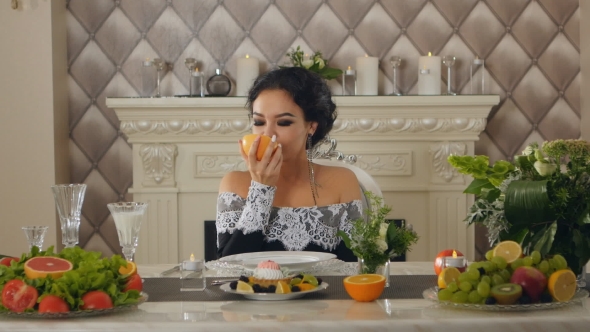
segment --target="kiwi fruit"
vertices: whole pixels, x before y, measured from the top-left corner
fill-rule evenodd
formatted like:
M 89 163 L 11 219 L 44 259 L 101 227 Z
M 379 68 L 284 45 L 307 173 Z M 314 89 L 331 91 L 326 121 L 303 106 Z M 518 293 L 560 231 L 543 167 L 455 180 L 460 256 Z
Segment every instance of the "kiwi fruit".
M 505 283 L 503 284 L 497 285 L 491 288 L 490 292 L 491 296 L 495 298 L 498 304 L 503 305 L 507 305 L 514 304 L 521 297 L 522 293 L 522 288 L 520 285 L 511 283 Z

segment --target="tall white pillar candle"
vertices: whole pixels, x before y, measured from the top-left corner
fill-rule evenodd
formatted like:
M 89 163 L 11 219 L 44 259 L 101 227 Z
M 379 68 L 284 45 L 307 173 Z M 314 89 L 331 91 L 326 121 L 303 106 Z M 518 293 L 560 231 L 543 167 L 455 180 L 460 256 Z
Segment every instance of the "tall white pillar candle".
M 237 63 L 236 94 L 238 96 L 246 96 L 250 88 L 255 80 L 259 75 L 259 63 L 258 59 L 246 55 L 246 57 L 237 59 Z
M 377 57 L 370 57 L 366 54 L 364 57 L 360 57 L 356 58 L 356 87 L 357 95 L 378 95 L 378 66 L 379 62 Z
M 418 95 L 441 95 L 441 58 L 438 56 L 433 56 L 429 51 L 428 56 L 422 56 L 419 58 L 418 75 Z

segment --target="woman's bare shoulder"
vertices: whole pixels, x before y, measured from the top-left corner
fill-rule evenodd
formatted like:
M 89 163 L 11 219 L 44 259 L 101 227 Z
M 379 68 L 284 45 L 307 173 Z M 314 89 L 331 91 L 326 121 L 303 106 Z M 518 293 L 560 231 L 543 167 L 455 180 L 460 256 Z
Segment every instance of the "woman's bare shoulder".
M 348 202 L 356 199 L 360 199 L 360 186 L 357 177 L 353 171 L 345 166 L 318 165 L 318 171 L 324 175 L 324 179 L 329 186 L 341 193 L 341 202 Z
M 233 171 L 226 174 L 222 179 L 220 183 L 219 192 L 232 192 L 237 194 L 242 197 L 246 197 L 247 195 L 251 180 L 250 172 L 245 171 Z

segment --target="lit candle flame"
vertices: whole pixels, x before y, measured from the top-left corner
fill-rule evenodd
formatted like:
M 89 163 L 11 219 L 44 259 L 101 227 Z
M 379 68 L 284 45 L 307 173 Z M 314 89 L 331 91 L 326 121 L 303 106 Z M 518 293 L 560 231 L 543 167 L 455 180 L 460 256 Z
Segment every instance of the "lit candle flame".
M 193 262 L 195 261 L 195 258 L 194 253 L 191 253 L 190 257 L 190 261 Z M 456 256 L 456 253 L 455 254 Z
M 245 57 L 247 60 L 249 57 L 248 53 Z
M 365 54 L 365 57 L 368 57 L 368 54 Z
M 195 67 L 195 72 L 199 72 L 199 68 L 197 67 Z
M 432 54 L 431 52 L 428 52 L 428 55 L 429 57 L 433 55 Z
M 348 66 L 347 70 L 351 70 L 351 66 Z
M 150 60 L 150 58 L 148 56 L 146 59 L 146 62 L 149 62 Z
M 453 258 L 457 258 L 457 254 L 455 250 L 453 250 L 452 258 L 453 256 Z M 193 257 L 191 254 L 191 259 L 192 261 Z

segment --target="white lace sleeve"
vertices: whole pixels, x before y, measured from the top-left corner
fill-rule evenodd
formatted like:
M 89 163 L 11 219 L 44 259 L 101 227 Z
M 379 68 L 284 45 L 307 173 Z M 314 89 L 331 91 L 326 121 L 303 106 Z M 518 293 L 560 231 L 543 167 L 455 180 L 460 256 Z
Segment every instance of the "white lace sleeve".
M 231 234 L 236 230 L 241 230 L 245 235 L 257 231 L 262 231 L 268 223 L 276 188 L 253 181 L 252 180 L 246 200 L 234 193 L 222 193 L 218 196 L 216 226 L 218 234 L 225 233 Z
M 360 218 L 364 218 L 363 213 L 363 203 L 359 200 L 355 200 L 348 204 L 348 205 L 345 213 L 340 220 L 339 229 L 343 231 L 350 237 L 352 235 L 350 234 L 352 227 L 352 221 Z

